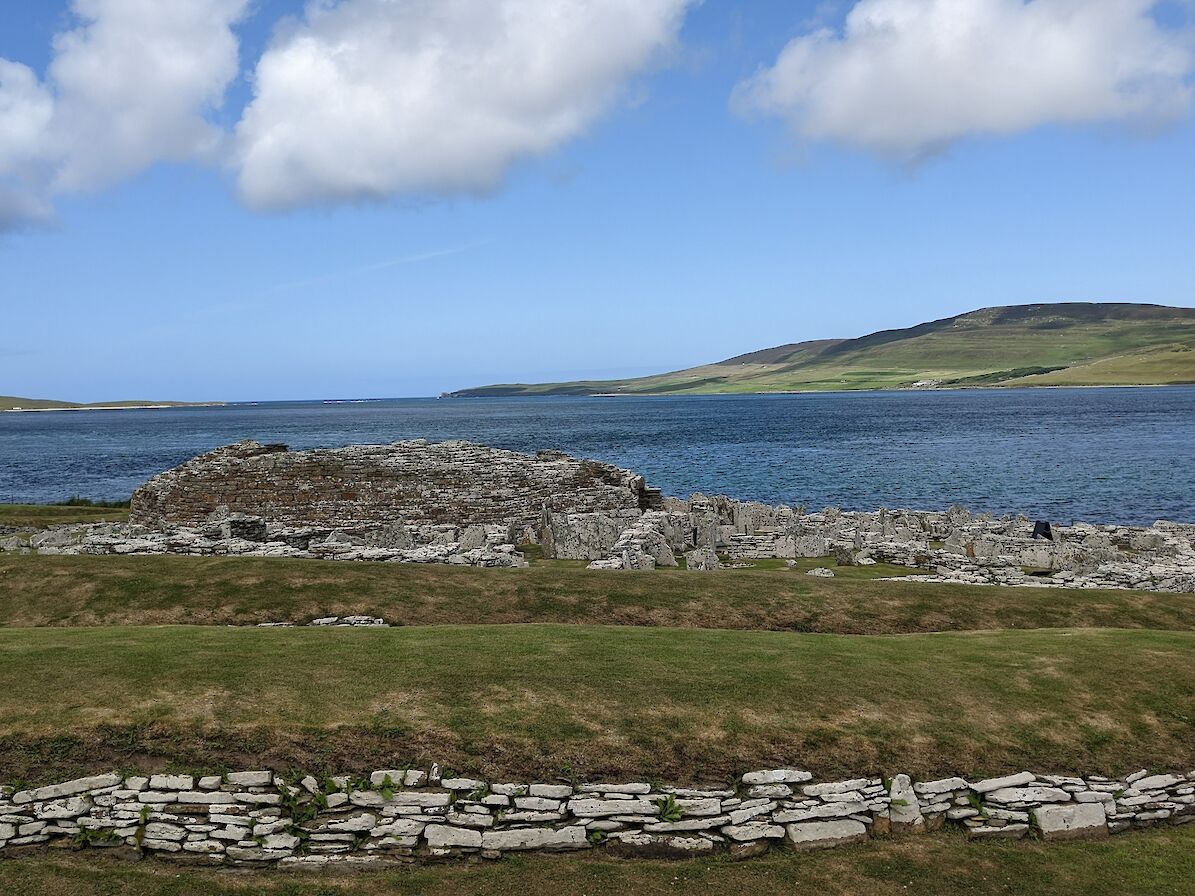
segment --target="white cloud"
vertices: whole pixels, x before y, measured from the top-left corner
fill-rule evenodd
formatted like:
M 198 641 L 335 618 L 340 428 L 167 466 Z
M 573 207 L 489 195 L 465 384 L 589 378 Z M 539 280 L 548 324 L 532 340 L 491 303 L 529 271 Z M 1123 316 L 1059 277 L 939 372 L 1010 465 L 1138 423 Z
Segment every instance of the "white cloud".
M 23 65 L 0 59 L 0 231 L 24 222 L 46 219 L 50 212 L 47 204 L 32 185 L 40 179 L 44 165 L 43 156 L 47 131 L 53 115 L 53 99 L 32 70 Z
M 286 208 L 311 203 L 383 198 L 402 193 L 472 193 L 496 188 L 513 162 L 547 152 L 580 134 L 617 98 L 629 79 L 672 45 L 690 0 L 344 0 L 312 2 L 303 21 L 279 36 L 257 64 L 254 98 L 238 127 L 241 194 L 253 207 Z
M 1190 32 L 1162 27 L 1153 17 L 1154 0 L 862 0 L 850 10 L 841 34 L 824 28 L 789 42 L 773 66 L 738 86 L 731 103 L 740 111 L 781 116 L 799 140 L 841 142 L 908 159 L 932 152 L 968 135 L 1019 133 L 1042 125 L 1118 121 L 1162 122 L 1184 114 L 1190 105 L 1195 61 Z
M 222 136 L 204 117 L 220 105 L 226 89 L 238 73 L 238 42 L 231 29 L 246 7 L 248 0 L 76 0 L 74 10 L 90 24 L 57 37 L 50 75 L 58 96 L 53 137 L 65 159 L 57 179 L 65 189 L 92 188 L 129 176 L 160 160 L 185 161 L 212 153 Z
M 35 163 L 41 156 L 46 131 L 53 115 L 53 98 L 40 83 L 35 73 L 26 66 L 0 59 L 0 170 L 8 171 L 23 168 Z
M 45 84 L 26 66 L 0 59 L 0 228 L 50 216 L 52 197 L 63 193 L 98 188 L 134 174 L 159 161 L 184 161 L 211 155 L 223 136 L 205 117 L 221 103 L 225 91 L 238 72 L 237 39 L 231 30 L 250 0 L 75 0 L 71 9 L 80 22 L 78 27 L 55 36 L 53 57 Z

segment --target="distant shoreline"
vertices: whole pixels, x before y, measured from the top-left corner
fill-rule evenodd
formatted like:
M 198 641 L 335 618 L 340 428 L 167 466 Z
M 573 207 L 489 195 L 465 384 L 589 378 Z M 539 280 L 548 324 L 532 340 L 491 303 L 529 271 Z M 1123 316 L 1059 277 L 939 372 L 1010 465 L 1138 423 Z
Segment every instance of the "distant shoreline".
M 1098 389 L 1143 389 L 1195 387 L 1195 382 L 1177 382 L 1173 383 L 1070 384 L 1045 384 L 1037 385 L 1025 384 L 1002 386 L 961 385 L 913 388 L 829 389 L 742 391 L 710 392 L 609 392 L 575 393 L 552 392 L 508 394 L 462 394 L 444 393 L 439 398 L 460 399 L 562 398 L 670 398 L 693 397 L 851 394 L 933 393 L 935 392 L 1041 390 Z
M 89 405 L 33 408 L 16 407 L 0 409 L 1 413 L 39 413 L 69 411 L 106 411 L 129 410 L 150 410 L 205 407 L 221 407 L 228 406 L 223 402 L 208 402 L 206 403 L 183 403 L 120 405 Z

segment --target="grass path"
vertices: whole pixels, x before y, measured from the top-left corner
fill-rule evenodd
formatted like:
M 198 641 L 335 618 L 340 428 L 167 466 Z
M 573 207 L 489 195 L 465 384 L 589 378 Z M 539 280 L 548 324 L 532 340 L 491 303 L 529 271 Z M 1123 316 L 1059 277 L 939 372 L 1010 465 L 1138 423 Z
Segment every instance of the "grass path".
M 881 634 L 942 631 L 1105 627 L 1195 631 L 1195 599 L 1190 595 L 971 586 L 848 579 L 818 579 L 790 570 L 599 572 L 560 567 L 496 570 L 413 565 L 249 558 L 0 555 L 0 626 L 65 626 L 141 624 L 247 625 L 272 621 L 305 621 L 327 615 L 372 614 L 402 625 L 446 624 L 561 623 L 774 630 L 852 634 Z
M 322 870 L 317 873 L 229 872 L 189 870 L 158 862 L 130 863 L 91 855 L 12 859 L 0 862 L 0 892 L 58 896 L 384 896 L 607 896 L 681 894 L 688 896 L 783 896 L 810 891 L 825 896 L 954 896 L 964 893 L 974 896 L 1188 896 L 1195 894 L 1195 824 L 1181 828 L 1135 833 L 1100 842 L 1052 843 L 968 842 L 957 834 L 882 840 L 844 850 L 798 855 L 778 852 L 747 862 L 710 859 L 681 862 L 615 860 L 593 856 L 515 858 L 478 866 L 461 863 L 365 873 Z
M 873 771 L 974 774 L 1021 770 L 1123 773 L 1138 765 L 1189 768 L 1195 760 L 1195 633 L 1095 630 L 861 636 L 556 625 L 432 626 L 382 630 L 243 629 L 207 627 L 136 627 L 0 630 L 0 778 L 52 777 L 72 769 L 166 761 L 199 766 L 261 764 L 341 771 L 437 759 L 490 776 L 645 775 L 665 780 L 714 779 L 775 762 L 797 762 L 825 776 Z

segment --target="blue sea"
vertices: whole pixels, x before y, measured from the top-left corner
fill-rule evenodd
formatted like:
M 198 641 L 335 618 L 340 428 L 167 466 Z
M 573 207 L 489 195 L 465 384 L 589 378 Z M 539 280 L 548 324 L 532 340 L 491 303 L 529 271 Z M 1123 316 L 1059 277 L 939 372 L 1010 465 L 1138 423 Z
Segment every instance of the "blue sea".
M 0 502 L 52 502 L 76 495 L 99 499 L 124 499 L 148 477 L 214 447 L 248 438 L 305 448 L 388 442 L 407 438 L 466 439 L 517 450 L 557 449 L 635 469 L 668 494 L 721 493 L 740 498 L 821 508 L 874 509 L 881 506 L 939 509 L 958 503 L 977 511 L 1010 512 L 1067 523 L 1075 520 L 1145 524 L 1161 518 L 1195 523 L 1195 387 L 800 394 L 761 396 L 469 399 L 410 399 L 336 403 L 304 402 L 241 404 L 212 408 L 0 414 Z

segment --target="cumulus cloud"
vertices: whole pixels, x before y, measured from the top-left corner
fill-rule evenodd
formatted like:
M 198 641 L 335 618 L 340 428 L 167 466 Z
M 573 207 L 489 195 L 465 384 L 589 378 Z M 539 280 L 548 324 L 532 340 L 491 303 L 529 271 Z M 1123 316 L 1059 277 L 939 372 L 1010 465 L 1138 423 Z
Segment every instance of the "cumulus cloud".
M 53 114 L 53 98 L 41 84 L 33 71 L 26 66 L 0 59 L 0 231 L 25 222 L 45 219 L 49 214 L 48 205 L 33 186 L 41 179 L 46 136 Z
M 306 204 L 383 198 L 402 193 L 433 194 L 482 192 L 496 187 L 515 161 L 547 152 L 580 134 L 618 97 L 626 82 L 672 44 L 690 0 L 349 0 L 337 3 L 324 1 L 311 3 L 304 20 L 281 33 L 256 66 L 255 96 L 237 128 L 241 196 L 258 208 L 288 208 Z
M 1153 15 L 1157 0 L 859 0 L 848 14 L 841 33 L 824 28 L 790 41 L 773 65 L 737 87 L 731 103 L 740 111 L 782 117 L 800 141 L 837 141 L 908 159 L 930 153 L 968 135 L 1013 134 L 1044 125 L 1118 121 L 1159 122 L 1181 116 L 1190 106 L 1195 59 L 1190 32 L 1161 26 Z
M 50 76 L 58 95 L 53 138 L 65 158 L 57 180 L 66 189 L 97 187 L 130 175 L 160 160 L 185 161 L 212 153 L 222 135 L 204 116 L 220 106 L 226 89 L 239 72 L 238 43 L 231 26 L 242 14 L 249 0 L 76 0 L 74 10 L 88 25 L 58 36 Z
M 205 117 L 220 104 L 228 86 L 238 73 L 237 41 L 232 29 L 250 0 L 76 0 L 71 7 L 79 26 L 58 35 L 45 84 L 26 66 L 0 59 L 0 227 L 49 216 L 53 195 L 101 187 L 131 175 L 159 161 L 183 161 L 211 155 L 223 137 Z
M 26 66 L 0 59 L 0 170 L 17 170 L 35 163 L 41 156 L 45 134 L 53 115 L 53 98 L 40 83 L 35 73 Z

